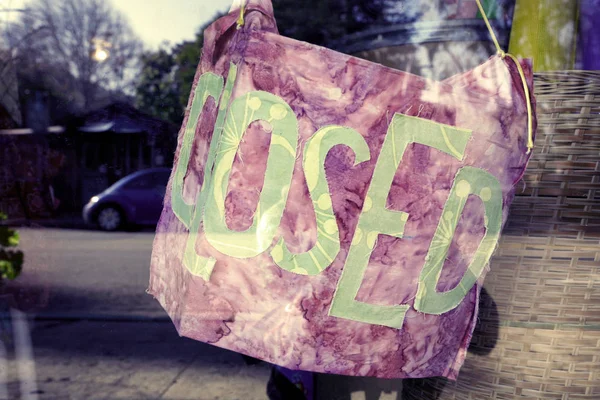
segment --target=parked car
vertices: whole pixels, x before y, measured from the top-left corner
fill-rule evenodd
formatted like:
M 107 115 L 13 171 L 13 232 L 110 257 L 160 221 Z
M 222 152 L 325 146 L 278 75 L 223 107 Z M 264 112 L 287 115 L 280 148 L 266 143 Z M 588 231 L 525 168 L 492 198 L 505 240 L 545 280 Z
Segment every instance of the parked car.
M 101 193 L 93 196 L 83 210 L 83 218 L 87 224 L 94 225 L 105 231 L 112 231 L 120 229 L 127 225 L 154 225 L 158 222 L 162 209 L 167 183 L 171 172 L 170 168 L 153 168 L 136 172 L 121 179 Z

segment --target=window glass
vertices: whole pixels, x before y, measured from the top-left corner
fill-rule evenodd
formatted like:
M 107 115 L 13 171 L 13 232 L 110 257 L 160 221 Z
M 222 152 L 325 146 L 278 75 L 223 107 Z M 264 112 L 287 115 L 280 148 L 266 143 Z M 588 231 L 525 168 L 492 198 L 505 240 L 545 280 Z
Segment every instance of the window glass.
M 479 301 L 479 318 L 456 311 L 454 317 L 477 325 L 467 357 L 467 367 L 454 385 L 436 379 L 401 381 L 293 373 L 270 364 L 179 336 L 188 327 L 170 319 L 158 300 L 184 314 L 190 311 L 173 296 L 157 299 L 147 294 L 157 222 L 177 218 L 162 212 L 174 199 L 165 196 L 170 177 L 181 192 L 179 205 L 186 215 L 203 215 L 196 207 L 205 170 L 172 174 L 175 158 L 181 159 L 184 116 L 191 114 L 190 92 L 197 86 L 206 27 L 229 12 L 233 0 L 0 0 L 0 343 L 0 398 L 52 399 L 56 398 L 281 399 L 412 399 L 524 395 L 526 389 L 535 398 L 597 398 L 600 388 L 596 364 L 600 359 L 597 266 L 600 259 L 598 208 L 598 131 L 600 111 L 600 0 L 480 0 L 497 42 L 496 46 L 475 0 L 234 0 L 272 3 L 280 34 L 439 82 L 474 69 L 501 51 L 532 60 L 538 126 L 535 148 L 524 177 L 507 196 L 517 196 L 506 222 L 506 235 L 489 267 L 490 278 L 481 294 L 470 292 L 470 302 Z M 242 141 L 249 154 L 235 153 L 235 165 L 249 166 L 222 184 L 240 191 L 218 195 L 228 214 L 239 211 L 237 204 L 259 204 L 260 194 L 242 183 L 265 180 L 251 164 L 270 150 L 257 139 L 285 113 L 275 107 L 263 127 L 251 123 Z M 371 121 L 353 117 L 355 107 L 377 98 L 376 84 L 328 69 L 327 76 L 361 91 L 358 98 L 314 85 L 310 90 L 326 93 L 319 102 L 341 108 L 375 150 L 369 153 L 374 166 L 381 144 L 370 133 L 391 120 Z M 226 96 L 240 95 L 217 76 L 207 84 L 207 103 L 195 131 L 189 147 L 189 165 L 204 165 L 210 151 L 200 143 L 212 134 L 219 110 L 227 110 Z M 320 211 L 289 196 L 286 207 L 307 208 L 306 220 L 298 222 L 297 232 L 308 232 L 331 205 L 333 213 L 360 209 L 366 203 L 358 196 L 339 210 L 326 195 L 315 199 Z M 205 341 L 214 343 L 230 334 L 230 304 L 215 297 L 193 325 L 200 327 L 208 314 L 217 334 Z M 247 324 L 247 333 L 268 325 L 265 343 L 277 343 L 287 322 L 249 299 L 247 305 L 261 310 Z M 248 287 L 247 275 L 259 272 L 249 269 L 238 275 L 220 270 L 215 279 L 237 279 L 229 294 L 244 305 L 250 293 L 279 297 L 271 286 Z M 268 93 L 281 76 L 268 65 L 253 77 L 240 67 L 237 77 Z M 417 276 L 406 274 L 406 252 L 383 254 L 380 269 L 417 282 Z M 330 166 L 357 158 L 338 145 L 324 163 L 324 186 L 354 177 L 331 176 Z M 423 157 L 420 183 L 437 189 L 440 214 L 450 188 L 425 174 L 439 160 Z M 399 111 L 420 118 L 451 120 L 456 116 L 431 107 L 427 98 L 413 108 Z M 189 302 L 198 304 L 199 293 L 213 293 L 200 281 L 190 277 L 177 282 Z M 404 239 L 364 232 L 365 243 L 433 240 L 413 233 L 409 217 Z M 275 141 L 297 170 L 304 167 L 300 154 L 310 137 L 303 135 L 296 148 Z M 301 69 L 300 85 L 310 81 L 311 63 L 323 60 L 304 60 L 291 51 L 284 56 Z M 376 325 L 355 349 L 359 355 L 374 337 L 403 335 Z M 308 132 L 339 123 L 319 114 L 299 129 Z M 175 231 L 195 246 L 206 239 L 182 223 Z M 447 264 L 468 259 L 456 249 L 464 244 L 464 236 L 456 234 Z M 317 242 L 317 227 L 312 238 L 284 237 L 292 250 Z M 435 317 L 420 314 L 406 316 L 424 323 L 421 332 L 445 330 L 445 326 L 424 326 Z M 108 187 L 140 171 L 146 172 L 118 186 L 130 191 L 125 197 Z M 300 276 L 292 288 L 300 299 L 311 285 Z M 355 293 L 368 298 L 377 287 L 375 278 Z M 326 329 L 314 334 L 327 345 L 337 335 Z M 405 157 L 416 160 L 425 146 L 412 144 Z M 415 354 L 432 354 L 426 344 L 403 350 Z M 293 79 L 276 95 L 294 97 Z M 507 111 L 499 117 L 498 129 L 512 129 L 503 123 L 514 116 Z M 328 218 L 323 232 L 336 232 L 336 218 Z M 310 190 L 307 186 L 281 187 L 276 196 L 295 190 Z M 357 374 L 371 375 L 370 365 L 356 365 Z M 269 210 L 246 211 L 247 221 Z M 169 268 L 181 269 L 182 261 L 173 256 Z M 227 53 L 226 40 L 216 44 L 217 53 Z M 221 141 L 220 155 L 237 141 Z M 322 318 L 311 311 L 299 309 L 304 318 Z M 327 271 L 326 279 L 338 279 L 342 271 Z M 397 303 L 414 302 L 416 290 Z M 297 301 L 303 308 L 317 296 Z M 517 85 L 522 85 L 516 69 L 511 71 Z M 387 293 L 400 293 L 383 281 Z M 301 115 L 304 111 L 290 103 L 293 111 Z M 287 358 L 287 366 L 303 364 Z M 250 103 L 259 111 L 261 99 Z M 479 123 L 476 105 L 471 116 Z M 160 283 L 176 279 L 166 274 Z M 427 369 L 417 362 L 415 372 Z M 231 28 L 225 39 L 239 32 Z M 283 225 L 291 218 L 283 211 Z M 491 161 L 495 151 L 489 140 Z
M 156 178 L 156 174 L 144 174 L 134 178 L 124 186 L 127 189 L 136 189 L 140 190 L 145 189 L 150 189 L 155 186 L 157 182 L 154 178 Z

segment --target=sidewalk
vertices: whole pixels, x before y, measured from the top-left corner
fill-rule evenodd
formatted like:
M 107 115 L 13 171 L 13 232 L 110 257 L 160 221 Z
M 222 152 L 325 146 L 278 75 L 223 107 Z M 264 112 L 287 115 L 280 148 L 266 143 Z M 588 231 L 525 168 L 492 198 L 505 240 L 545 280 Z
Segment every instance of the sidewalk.
M 272 367 L 265 363 L 248 366 L 240 355 L 210 345 L 179 337 L 166 313 L 154 299 L 146 293 L 153 236 L 152 231 L 107 233 L 99 231 L 19 228 L 27 264 L 20 277 L 5 288 L 5 296 L 14 296 L 0 303 L 0 337 L 0 399 L 132 399 L 265 400 L 267 383 Z M 317 400 L 399 400 L 401 382 L 325 375 L 317 375 Z M 15 320 L 13 308 L 28 312 Z
M 179 337 L 170 323 L 78 321 L 69 323 L 44 321 L 36 323 L 31 331 L 35 370 L 35 376 L 19 376 L 19 363 L 26 363 L 23 359 L 17 361 L 18 354 L 8 360 L 8 399 L 25 398 L 54 399 L 217 399 L 228 393 L 230 399 L 263 399 L 270 370 L 266 365 L 246 367 L 240 355 Z M 19 393 L 24 384 L 29 389 L 29 393 Z
M 97 321 L 27 321 L 32 344 L 30 360 L 27 360 L 27 351 L 17 347 L 27 347 L 27 340 L 6 347 L 8 361 L 0 368 L 8 371 L 6 385 L 0 385 L 0 398 L 17 399 L 105 399 L 234 400 L 265 400 L 271 366 L 265 363 L 248 366 L 239 354 L 178 336 L 171 322 L 166 319 L 157 322 Z M 318 400 L 400 400 L 400 381 L 392 381 L 319 375 L 317 379 Z

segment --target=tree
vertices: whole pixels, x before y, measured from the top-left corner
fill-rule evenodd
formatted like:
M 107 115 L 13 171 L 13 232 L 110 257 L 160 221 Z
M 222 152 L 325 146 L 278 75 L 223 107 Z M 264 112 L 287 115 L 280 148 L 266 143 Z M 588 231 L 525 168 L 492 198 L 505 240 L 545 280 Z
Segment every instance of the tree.
M 170 50 L 162 48 L 155 52 L 147 52 L 142 55 L 141 60 L 142 67 L 140 76 L 136 90 L 136 107 L 151 115 L 166 121 L 172 122 L 176 124 L 181 124 L 183 117 L 183 108 L 180 102 L 180 92 L 177 83 L 174 78 L 176 64 L 175 57 Z
M 278 26 L 279 31 L 282 35 L 314 44 L 323 45 L 342 36 L 349 29 L 349 25 L 354 23 L 355 19 L 349 11 L 352 7 L 352 3 L 356 0 L 307 0 L 300 2 L 293 0 L 274 0 L 273 4 L 275 16 Z
M 300 2 L 293 0 L 273 0 L 274 11 L 279 31 L 282 35 L 321 46 L 326 46 L 346 35 L 350 34 L 379 25 L 384 25 L 394 21 L 396 16 L 413 3 L 406 0 L 402 1 L 394 0 L 307 0 Z
M 203 32 L 210 23 L 223 15 L 218 13 L 212 20 L 201 27 L 192 41 L 185 41 L 176 45 L 171 50 L 162 48 L 154 52 L 147 52 L 141 57 L 142 69 L 141 77 L 136 89 L 136 105 L 142 110 L 156 117 L 167 120 L 176 124 L 181 124 L 184 114 L 184 110 L 187 105 L 189 95 L 200 58 L 203 42 Z
M 15 63 L 20 76 L 26 81 L 37 82 L 44 77 L 42 84 L 48 88 L 50 92 L 66 98 L 77 109 L 84 111 L 92 107 L 98 98 L 109 93 L 126 93 L 133 94 L 138 57 L 142 44 L 134 35 L 128 23 L 121 14 L 111 7 L 110 2 L 102 0 L 32 0 L 27 5 L 27 10 L 16 23 L 11 24 L 4 34 L 15 58 Z
M 189 95 L 201 55 L 204 38 L 203 33 L 206 28 L 209 24 L 204 24 L 199 30 L 194 41 L 186 41 L 176 46 L 174 50 L 176 64 L 177 66 L 174 78 L 176 80 L 179 90 L 179 101 L 184 109 L 187 105 Z M 217 15 L 214 19 L 221 17 L 221 15 Z
M 272 0 L 280 34 L 296 39 L 319 45 L 326 45 L 337 39 L 378 23 L 385 23 L 386 17 L 385 12 L 395 0 L 305 0 L 301 2 L 294 0 Z M 164 49 L 151 53 L 147 53 L 143 58 L 142 78 L 137 90 L 137 103 L 140 108 L 160 118 L 165 118 L 165 113 L 169 114 L 169 120 L 179 124 L 183 118 L 183 111 L 187 105 L 190 92 L 201 54 L 204 39 L 203 31 L 223 14 L 217 14 L 211 21 L 200 27 L 194 40 L 186 41 L 174 46 L 170 53 Z M 175 94 L 179 100 L 179 118 L 174 118 L 170 111 Z M 156 94 L 160 89 L 160 95 Z

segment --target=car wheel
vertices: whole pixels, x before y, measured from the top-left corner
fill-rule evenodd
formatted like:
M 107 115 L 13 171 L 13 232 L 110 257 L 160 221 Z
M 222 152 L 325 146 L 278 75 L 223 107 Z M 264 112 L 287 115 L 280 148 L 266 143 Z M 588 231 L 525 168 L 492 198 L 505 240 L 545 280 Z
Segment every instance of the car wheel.
M 107 206 L 102 208 L 97 215 L 97 223 L 100 229 L 107 231 L 114 231 L 118 229 L 122 226 L 124 222 L 124 218 L 122 212 L 118 209 L 112 206 Z

